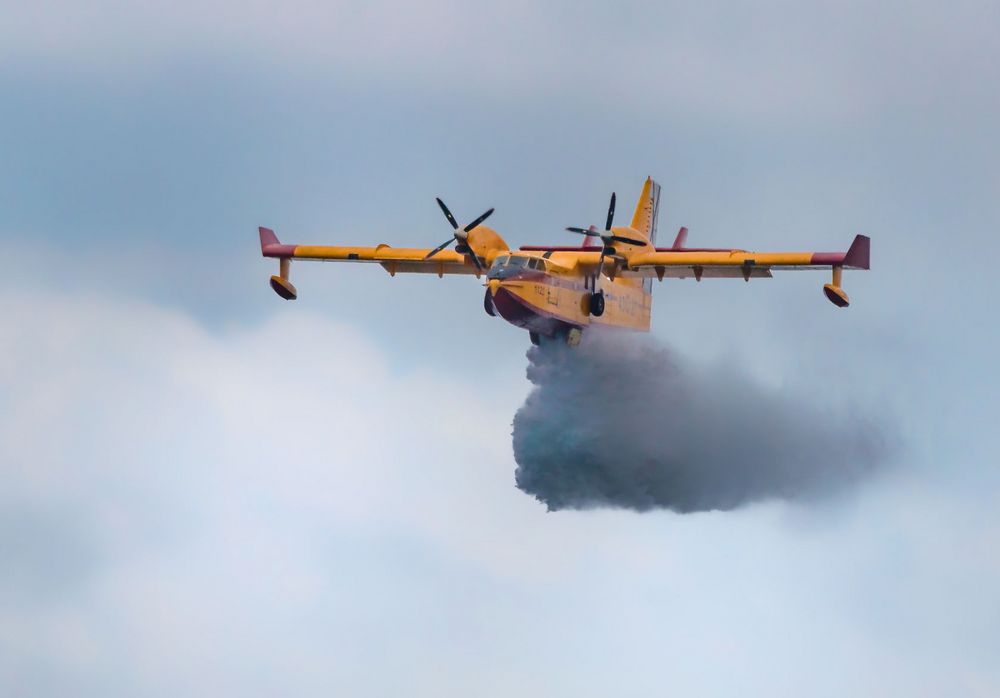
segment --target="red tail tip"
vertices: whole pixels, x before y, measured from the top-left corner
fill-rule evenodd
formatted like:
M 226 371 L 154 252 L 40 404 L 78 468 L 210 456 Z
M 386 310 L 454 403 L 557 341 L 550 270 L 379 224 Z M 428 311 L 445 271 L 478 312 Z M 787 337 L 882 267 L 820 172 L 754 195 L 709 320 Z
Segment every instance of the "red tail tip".
M 265 227 L 259 227 L 259 233 L 262 250 L 266 247 L 273 244 L 280 244 L 273 230 Z

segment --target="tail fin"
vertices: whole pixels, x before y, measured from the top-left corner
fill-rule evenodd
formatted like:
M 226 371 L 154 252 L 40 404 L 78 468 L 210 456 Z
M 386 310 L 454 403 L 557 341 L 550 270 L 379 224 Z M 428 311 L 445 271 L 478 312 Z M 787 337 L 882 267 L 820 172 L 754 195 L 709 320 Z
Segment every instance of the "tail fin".
M 657 223 L 660 195 L 660 186 L 648 176 L 639 198 L 631 224 L 632 228 L 646 235 L 650 241 L 655 247 L 657 228 Z
M 673 250 L 682 250 L 686 243 L 688 233 L 688 229 L 685 227 L 681 227 L 679 230 L 672 247 Z

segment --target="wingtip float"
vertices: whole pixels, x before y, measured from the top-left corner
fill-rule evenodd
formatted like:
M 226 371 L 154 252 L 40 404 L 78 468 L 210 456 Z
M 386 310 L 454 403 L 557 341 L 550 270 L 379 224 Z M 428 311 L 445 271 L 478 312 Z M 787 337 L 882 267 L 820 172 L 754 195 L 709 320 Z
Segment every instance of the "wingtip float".
M 849 299 L 842 286 L 843 269 L 866 270 L 870 269 L 870 238 L 858 234 L 846 252 L 755 252 L 726 248 L 687 248 L 687 228 L 680 229 L 671 247 L 656 247 L 660 186 L 647 177 L 629 226 L 613 226 L 616 196 L 612 194 L 603 230 L 595 226 L 566 228 L 570 232 L 585 236 L 580 246 L 523 246 L 513 252 L 498 233 L 482 223 L 495 211 L 491 208 L 467 224 L 461 225 L 441 199 L 436 200 L 452 228 L 452 237 L 434 248 L 396 248 L 383 244 L 372 247 L 323 246 L 282 244 L 272 229 L 259 227 L 262 256 L 279 259 L 279 274 L 270 277 L 271 288 L 285 300 L 297 299 L 297 291 L 289 278 L 291 260 L 362 262 L 378 263 L 392 276 L 403 273 L 486 275 L 484 309 L 492 316 L 499 315 L 512 324 L 529 331 L 532 342 L 538 344 L 542 337 L 556 337 L 575 345 L 586 327 L 598 325 L 643 331 L 649 330 L 652 299 L 652 280 L 668 278 L 740 278 L 771 278 L 774 270 L 832 270 L 831 282 L 822 286 L 826 298 L 837 307 L 848 307 Z

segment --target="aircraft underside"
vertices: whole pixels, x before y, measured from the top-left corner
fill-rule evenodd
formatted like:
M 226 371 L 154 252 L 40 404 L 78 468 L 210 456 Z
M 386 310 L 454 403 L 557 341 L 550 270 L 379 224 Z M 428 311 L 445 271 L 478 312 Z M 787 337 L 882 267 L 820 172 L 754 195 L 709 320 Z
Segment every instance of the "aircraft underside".
M 544 336 L 555 336 L 566 333 L 575 328 L 583 329 L 581 325 L 565 321 L 534 306 L 514 293 L 500 287 L 492 297 L 493 304 L 500 316 L 512 324 Z

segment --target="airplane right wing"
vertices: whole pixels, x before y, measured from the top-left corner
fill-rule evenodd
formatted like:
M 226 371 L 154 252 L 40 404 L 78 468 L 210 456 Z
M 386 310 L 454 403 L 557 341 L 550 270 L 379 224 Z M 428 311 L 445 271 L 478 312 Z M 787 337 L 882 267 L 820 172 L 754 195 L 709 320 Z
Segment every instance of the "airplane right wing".
M 830 301 L 841 307 L 848 305 L 848 299 L 840 285 L 842 269 L 857 269 L 866 270 L 870 268 L 870 237 L 858 234 L 846 252 L 752 252 L 741 250 L 660 249 L 651 252 L 639 251 L 630 256 L 626 267 L 619 272 L 621 276 L 663 277 L 682 278 L 693 277 L 699 280 L 706 278 L 771 278 L 773 270 L 799 270 L 832 269 L 833 281 L 823 287 Z

